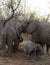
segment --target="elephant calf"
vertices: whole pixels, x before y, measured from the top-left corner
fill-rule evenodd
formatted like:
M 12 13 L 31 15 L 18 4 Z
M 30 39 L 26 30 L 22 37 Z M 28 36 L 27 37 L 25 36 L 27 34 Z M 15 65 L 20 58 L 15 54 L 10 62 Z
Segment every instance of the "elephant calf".
M 39 57 L 40 56 L 43 54 L 42 47 L 38 44 L 31 42 L 33 41 L 28 41 L 28 42 L 25 47 L 26 49 L 26 57 L 27 59 L 31 59 L 31 55 L 34 53 L 36 57 L 37 60 Z

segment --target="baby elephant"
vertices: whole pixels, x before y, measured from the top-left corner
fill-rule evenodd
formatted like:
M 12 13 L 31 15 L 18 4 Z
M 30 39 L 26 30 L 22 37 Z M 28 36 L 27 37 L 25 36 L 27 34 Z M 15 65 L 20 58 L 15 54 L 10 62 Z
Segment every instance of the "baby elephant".
M 26 58 L 29 59 L 33 59 L 31 57 L 33 53 L 34 53 L 34 54 L 36 58 L 37 61 L 39 57 L 43 54 L 42 47 L 38 44 L 31 42 L 33 41 L 28 41 L 28 42 L 25 47 L 26 49 Z

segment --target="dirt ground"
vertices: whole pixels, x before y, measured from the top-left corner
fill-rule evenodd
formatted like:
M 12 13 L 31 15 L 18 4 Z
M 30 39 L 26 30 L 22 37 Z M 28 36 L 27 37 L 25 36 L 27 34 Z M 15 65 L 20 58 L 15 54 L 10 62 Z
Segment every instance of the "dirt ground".
M 7 57 L 1 57 L 0 55 L 0 65 L 50 65 L 50 55 L 44 55 L 46 56 L 43 55 L 40 60 L 36 61 L 36 60 L 29 61 L 25 59 L 25 50 L 23 50 L 25 45 L 27 41 L 24 41 L 24 42 L 20 44 L 19 48 L 21 51 L 17 54 L 12 57 L 13 58 Z M 50 50 L 49 51 L 50 53 Z

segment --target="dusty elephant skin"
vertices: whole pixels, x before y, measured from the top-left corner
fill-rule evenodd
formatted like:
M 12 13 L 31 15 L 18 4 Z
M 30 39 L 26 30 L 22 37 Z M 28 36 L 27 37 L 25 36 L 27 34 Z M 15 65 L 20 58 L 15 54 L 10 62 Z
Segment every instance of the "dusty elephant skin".
M 26 58 L 28 59 L 32 59 L 31 56 L 33 53 L 38 61 L 39 57 L 40 56 L 44 53 L 43 52 L 42 47 L 38 44 L 31 42 L 33 41 L 28 41 L 25 47 L 26 49 Z
M 18 40 L 18 44 L 23 41 L 23 38 L 21 37 L 22 29 L 20 25 L 15 25 L 13 28 L 15 29 L 16 33 L 17 36 L 16 36 Z M 12 47 L 16 50 L 15 48 L 17 46 L 15 45 Z M 18 46 L 19 48 L 19 45 Z
M 24 23 L 20 26 L 23 27 L 23 33 L 26 33 L 31 34 L 31 41 L 36 43 L 40 43 L 43 48 L 44 43 L 45 44 L 47 45 L 47 52 L 48 52 L 50 45 L 50 22 L 45 23 L 47 22 L 40 22 L 36 20 L 35 21 L 29 20 L 28 21 L 24 21 Z
M 18 37 L 17 33 L 18 34 L 17 32 L 16 34 L 16 30 L 12 27 L 6 26 L 2 29 L 1 33 L 2 39 L 3 52 L 3 54 L 1 55 L 5 56 L 6 55 L 5 52 L 5 47 L 7 43 L 8 49 L 8 55 L 11 56 L 13 55 L 13 52 L 17 52 L 17 50 L 19 46 L 19 42 L 22 42 L 23 40 L 23 38 L 22 37 Z M 14 47 L 13 44 L 13 40 L 14 42 Z

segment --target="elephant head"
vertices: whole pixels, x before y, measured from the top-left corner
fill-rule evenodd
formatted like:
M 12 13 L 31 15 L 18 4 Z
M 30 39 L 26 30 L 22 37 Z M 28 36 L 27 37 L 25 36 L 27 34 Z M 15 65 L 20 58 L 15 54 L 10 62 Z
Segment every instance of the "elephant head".
M 36 31 L 38 27 L 37 26 L 37 22 L 36 21 L 28 20 L 30 21 L 25 21 L 22 25 L 23 29 L 23 33 L 27 33 L 26 32 L 29 34 L 30 34 L 35 31 Z
M 24 33 L 28 32 L 27 31 L 27 28 L 30 22 L 28 21 L 24 21 L 21 26 L 23 34 Z

